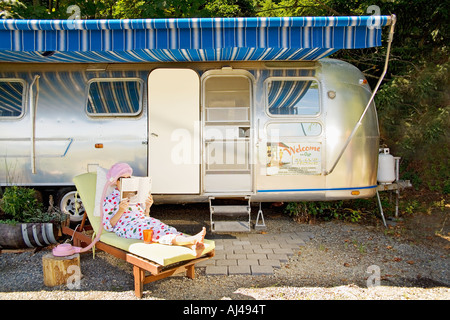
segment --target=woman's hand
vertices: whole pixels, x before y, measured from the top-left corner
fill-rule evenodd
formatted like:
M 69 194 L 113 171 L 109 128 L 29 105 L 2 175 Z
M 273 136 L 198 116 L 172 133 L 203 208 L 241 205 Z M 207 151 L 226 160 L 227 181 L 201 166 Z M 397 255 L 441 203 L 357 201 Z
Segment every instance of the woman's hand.
M 149 194 L 149 195 L 145 202 L 145 215 L 148 216 L 149 216 L 150 207 L 152 206 L 153 202 L 154 202 L 151 194 Z
M 119 209 L 115 215 L 111 218 L 110 223 L 113 227 L 114 227 L 120 219 L 123 214 L 127 209 L 129 205 L 129 199 L 125 198 L 121 200 L 119 204 Z
M 127 198 L 125 198 L 121 200 L 119 204 L 119 212 L 123 213 L 128 207 L 129 205 L 130 200 Z
M 146 208 L 148 207 L 150 208 L 152 206 L 153 202 L 154 202 L 151 194 L 149 194 L 149 195 L 145 202 Z

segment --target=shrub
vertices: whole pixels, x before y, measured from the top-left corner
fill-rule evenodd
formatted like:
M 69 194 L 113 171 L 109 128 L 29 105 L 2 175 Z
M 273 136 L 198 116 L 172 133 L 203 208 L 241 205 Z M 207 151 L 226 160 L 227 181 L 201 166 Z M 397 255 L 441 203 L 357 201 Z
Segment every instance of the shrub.
M 64 218 L 60 212 L 56 210 L 52 212 L 45 212 L 43 208 L 43 204 L 38 201 L 36 197 L 36 191 L 33 189 L 15 186 L 11 186 L 6 188 L 0 201 L 0 208 L 3 212 L 3 218 L 0 222 L 9 224 L 39 222 L 60 222 Z
M 39 203 L 36 198 L 36 193 L 34 189 L 27 188 L 14 186 L 6 188 L 2 199 L 0 203 L 0 207 L 6 215 L 12 218 L 12 219 L 25 222 L 34 216 L 37 210 L 42 210 L 42 204 Z
M 450 152 L 448 146 L 450 127 L 450 109 L 448 88 L 450 76 L 450 63 L 448 60 L 442 63 L 430 61 L 424 62 L 405 74 L 384 85 L 376 97 L 380 120 L 381 142 L 391 148 L 391 153 L 402 157 L 400 173 L 403 179 L 410 179 L 416 190 L 425 189 L 443 194 L 448 194 L 450 190 L 450 168 L 449 164 Z

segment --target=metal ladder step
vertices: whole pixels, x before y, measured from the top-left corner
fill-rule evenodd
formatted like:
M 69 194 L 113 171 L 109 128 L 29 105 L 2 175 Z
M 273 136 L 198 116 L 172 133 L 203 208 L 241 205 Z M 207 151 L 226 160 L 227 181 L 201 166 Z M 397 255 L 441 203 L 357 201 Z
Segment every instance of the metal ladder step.
M 235 204 L 231 205 L 226 202 L 227 199 L 221 198 L 221 203 L 212 203 L 215 198 L 210 196 L 209 201 L 210 210 L 211 232 L 249 232 L 251 228 L 251 222 L 250 224 L 251 214 L 250 197 L 248 196 L 242 199 L 246 201 L 246 205 L 240 204 Z M 223 217 L 219 220 L 216 220 L 216 217 Z M 224 220 L 224 217 L 228 217 L 228 220 Z M 233 200 L 237 200 L 234 197 Z M 228 199 L 232 199 L 231 197 Z
M 212 228 L 213 232 L 246 232 L 250 231 L 250 225 L 248 222 L 244 221 L 213 221 L 213 223 Z
M 244 216 L 248 215 L 249 213 L 250 208 L 246 205 L 242 206 L 236 205 L 218 205 L 220 206 L 214 205 L 216 206 L 211 206 L 211 211 L 212 209 L 213 214 L 220 216 L 227 216 L 231 217 Z

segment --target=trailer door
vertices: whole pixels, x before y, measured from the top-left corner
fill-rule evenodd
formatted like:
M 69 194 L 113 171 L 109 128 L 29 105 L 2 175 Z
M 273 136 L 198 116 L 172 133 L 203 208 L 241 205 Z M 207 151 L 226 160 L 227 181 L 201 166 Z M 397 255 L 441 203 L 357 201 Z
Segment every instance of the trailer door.
M 251 137 L 252 80 L 246 71 L 238 70 L 231 70 L 226 68 L 221 70 L 215 70 L 205 73 L 202 80 L 203 102 L 203 178 L 203 192 L 211 194 L 229 193 L 238 194 L 248 194 L 252 193 Z
M 199 144 L 200 139 L 199 124 L 199 78 L 196 72 L 190 69 L 156 69 L 149 74 L 149 82 L 149 174 L 152 178 L 152 192 L 158 194 L 198 194 L 200 189 L 199 162 L 200 155 Z

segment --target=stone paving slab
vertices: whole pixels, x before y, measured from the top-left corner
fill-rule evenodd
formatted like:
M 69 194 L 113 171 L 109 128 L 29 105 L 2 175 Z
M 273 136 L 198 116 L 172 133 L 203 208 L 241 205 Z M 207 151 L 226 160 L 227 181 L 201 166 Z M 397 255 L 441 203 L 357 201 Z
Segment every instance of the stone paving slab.
M 274 274 L 274 268 L 281 268 L 282 264 L 287 263 L 290 256 L 298 253 L 298 250 L 315 236 L 309 232 L 291 232 L 293 233 L 273 234 L 254 234 L 250 233 L 234 234 L 233 238 L 219 238 L 225 235 L 214 235 L 218 238 L 210 238 L 216 242 L 215 256 L 196 265 L 200 267 L 206 267 L 205 271 L 206 275 L 270 275 Z
M 275 272 L 273 272 L 273 268 L 270 266 L 253 266 L 251 267 L 252 275 L 271 275 Z
M 228 269 L 228 274 L 231 275 L 250 275 L 251 273 L 251 268 L 249 265 L 245 266 L 246 265 L 241 265 L 239 266 L 230 266 Z

